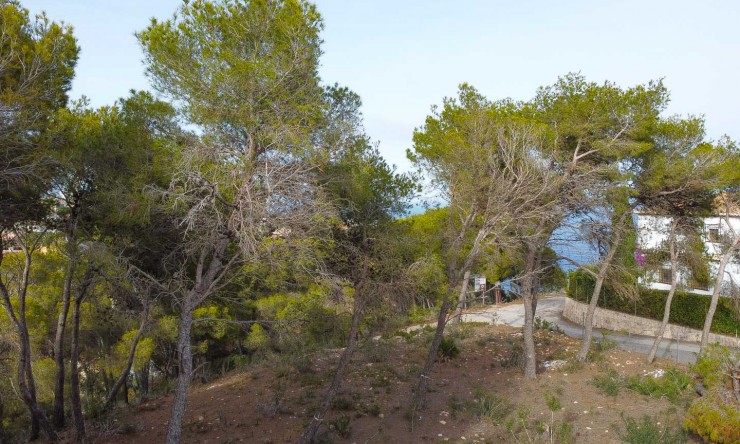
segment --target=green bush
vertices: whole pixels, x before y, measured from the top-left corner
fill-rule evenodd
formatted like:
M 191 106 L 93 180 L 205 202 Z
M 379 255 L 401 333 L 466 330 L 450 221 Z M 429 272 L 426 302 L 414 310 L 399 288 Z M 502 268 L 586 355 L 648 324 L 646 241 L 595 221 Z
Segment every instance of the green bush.
M 698 356 L 695 363 L 690 367 L 692 371 L 700 376 L 704 385 L 708 389 L 718 386 L 722 386 L 723 381 L 728 378 L 729 370 L 736 362 L 740 362 L 740 351 L 736 350 L 732 350 L 727 347 L 717 344 L 709 346 L 702 354 Z
M 721 396 L 717 396 L 716 392 L 711 392 L 710 394 L 695 401 L 688 410 L 684 423 L 686 428 L 702 437 L 705 441 L 720 444 L 740 443 L 740 410 L 735 406 L 727 404 Z
M 666 300 L 668 292 L 663 290 L 656 290 L 640 287 L 640 298 L 636 301 L 629 300 L 618 296 L 608 285 L 604 285 L 598 303 L 598 307 L 626 313 L 657 320 L 662 320 Z M 702 330 L 711 300 L 710 296 L 693 294 L 677 291 L 672 302 L 671 311 L 669 322 L 675 324 Z M 713 320 L 711 331 L 715 333 L 733 335 L 740 332 L 740 320 L 729 298 L 720 298 Z M 594 278 L 584 271 L 579 270 L 571 273 L 569 285 L 567 291 L 568 296 L 575 300 L 586 303 L 590 301 L 594 286 Z
M 449 337 L 443 337 L 439 345 L 438 350 L 438 355 L 440 359 L 449 359 L 457 357 L 460 353 L 460 351 L 456 344 L 454 339 Z
M 509 413 L 511 409 L 510 403 L 504 398 L 486 392 L 481 390 L 477 390 L 473 401 L 469 403 L 469 409 L 478 419 L 486 419 L 496 424 L 500 423 Z

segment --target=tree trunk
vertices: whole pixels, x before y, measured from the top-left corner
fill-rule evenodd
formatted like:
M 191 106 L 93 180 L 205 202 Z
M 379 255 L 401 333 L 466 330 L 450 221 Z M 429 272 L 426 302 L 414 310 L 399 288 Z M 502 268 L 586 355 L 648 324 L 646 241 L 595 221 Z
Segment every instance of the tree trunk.
M 718 302 L 725 271 L 727 265 L 740 244 L 740 236 L 738 236 L 722 257 L 719 265 L 709 309 L 706 316 L 702 334 L 700 349 L 700 355 L 705 351 L 708 345 L 711 326 Z
M 621 238 L 621 233 L 616 233 L 607 255 L 602 262 L 597 276 L 594 288 L 584 322 L 584 335 L 581 348 L 577 356 L 578 362 L 585 362 L 588 356 L 593 336 L 593 318 L 608 270 L 611 265 L 619 245 Z
M 64 428 L 65 424 L 64 399 L 65 370 L 64 353 L 64 349 L 65 329 L 70 305 L 72 281 L 75 269 L 76 261 L 74 257 L 70 257 L 68 266 L 65 272 L 62 296 L 62 305 L 58 317 L 53 349 L 53 353 L 56 367 L 53 409 L 53 418 L 54 426 L 58 429 Z
M 87 441 L 84 418 L 82 409 L 79 372 L 78 364 L 80 351 L 79 344 L 79 340 L 81 313 L 81 305 L 87 294 L 88 289 L 92 282 L 94 271 L 91 269 L 86 272 L 80 285 L 73 303 L 73 317 L 70 365 L 70 401 L 72 409 L 72 413 L 75 429 L 75 440 L 79 443 L 86 443 Z
M 31 254 L 33 250 L 29 251 L 23 244 L 24 260 L 24 268 L 19 284 L 19 307 L 17 316 L 11 303 L 10 294 L 4 281 L 0 277 L 0 292 L 6 312 L 15 328 L 18 336 L 19 347 L 17 377 L 18 389 L 20 396 L 28 408 L 31 420 L 30 440 L 36 440 L 39 436 L 40 429 L 44 431 L 50 441 L 57 441 L 57 435 L 37 401 L 35 383 L 31 366 L 31 352 L 29 332 L 27 328 L 25 311 L 26 297 L 31 265 Z M 0 266 L 3 259 L 1 237 L 0 239 Z
M 136 349 L 141 338 L 146 328 L 148 317 L 148 304 L 145 303 L 144 310 L 139 327 L 130 347 L 125 368 L 119 376 L 107 396 L 104 408 L 106 411 L 113 407 L 117 395 L 122 386 L 124 386 L 130 373 L 134 361 Z M 127 393 L 125 393 L 126 404 L 128 402 Z
M 430 377 L 429 376 L 436 358 L 438 349 L 443 336 L 449 311 L 451 306 L 451 301 L 453 297 L 454 286 L 450 286 L 447 294 L 441 305 L 434 337 L 430 346 L 425 363 L 418 380 L 412 405 L 412 411 L 411 420 L 413 426 L 414 416 L 417 411 L 425 409 L 426 394 Z
M 457 305 L 455 311 L 455 315 L 453 318 L 454 322 L 462 322 L 462 312 L 466 299 L 467 290 L 470 277 L 470 271 L 465 271 L 463 279 Z
M 671 285 L 665 304 L 663 317 L 660 328 L 656 335 L 655 339 L 646 360 L 648 364 L 653 362 L 657 353 L 658 349 L 666 328 L 669 321 L 672 302 L 677 286 L 677 267 L 678 257 L 675 244 L 676 240 L 676 226 L 678 222 L 678 218 L 674 216 L 674 221 L 672 221 L 670 233 L 669 248 L 671 263 L 671 270 L 672 274 Z
M 173 404 L 166 439 L 166 444 L 179 444 L 182 432 L 182 427 L 185 411 L 189 387 L 192 376 L 192 351 L 190 341 L 190 337 L 192 325 L 192 314 L 193 308 L 191 304 L 192 297 L 188 297 L 181 309 L 180 318 L 178 328 L 178 339 L 177 341 L 179 370 L 175 390 Z
M 75 430 L 75 441 L 79 443 L 87 442 L 84 420 L 81 403 L 79 373 L 78 365 L 79 359 L 79 332 L 81 313 L 81 304 L 83 298 L 78 295 L 73 304 L 73 324 L 70 366 L 70 376 L 71 388 L 70 399 Z
M 528 379 L 536 379 L 536 354 L 534 342 L 534 317 L 536 306 L 535 280 L 537 251 L 533 246 L 529 246 L 525 262 L 525 274 L 522 285 L 522 294 L 524 301 L 525 319 L 523 331 L 525 362 L 524 376 Z
M 364 308 L 364 303 L 361 298 L 362 284 L 355 285 L 355 297 L 353 303 L 353 316 L 347 346 L 342 354 L 332 381 L 327 390 L 320 406 L 319 410 L 310 423 L 299 440 L 299 444 L 308 444 L 312 443 L 334 400 L 341 386 L 347 368 L 356 349 L 357 337 L 359 326 Z

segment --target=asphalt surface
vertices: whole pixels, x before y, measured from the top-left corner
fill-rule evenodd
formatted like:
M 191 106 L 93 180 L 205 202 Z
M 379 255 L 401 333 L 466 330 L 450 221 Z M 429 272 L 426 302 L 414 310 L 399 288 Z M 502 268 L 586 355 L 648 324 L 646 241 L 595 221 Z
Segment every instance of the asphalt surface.
M 514 327 L 522 327 L 524 323 L 524 306 L 520 303 L 509 303 L 511 304 L 489 306 L 485 309 L 465 312 L 462 316 L 463 322 L 484 322 L 496 325 L 506 325 Z M 569 321 L 562 316 L 566 296 L 539 299 L 536 311 L 536 316 L 558 326 L 566 335 L 576 338 L 583 338 L 583 327 Z M 594 329 L 593 336 L 595 342 L 606 335 L 608 340 L 616 342 L 619 348 L 648 355 L 655 337 L 628 334 L 600 329 Z M 699 350 L 699 343 L 676 340 L 663 339 L 659 347 L 657 357 L 672 360 L 684 364 L 693 363 Z

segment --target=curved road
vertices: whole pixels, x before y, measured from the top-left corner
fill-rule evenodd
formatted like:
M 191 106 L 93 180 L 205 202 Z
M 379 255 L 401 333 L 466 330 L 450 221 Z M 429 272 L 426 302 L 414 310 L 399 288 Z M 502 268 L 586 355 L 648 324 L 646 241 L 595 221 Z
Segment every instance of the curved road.
M 484 322 L 496 325 L 507 325 L 515 327 L 522 327 L 524 323 L 524 306 L 520 303 L 511 303 L 506 305 L 490 306 L 483 310 L 472 312 L 467 312 L 462 315 L 463 322 Z M 573 323 L 562 316 L 564 306 L 566 298 L 562 296 L 543 298 L 538 301 L 536 316 L 555 324 L 567 335 L 576 338 L 583 338 L 583 327 Z M 691 342 L 663 339 L 656 357 L 672 360 L 684 364 L 693 363 L 699 350 L 699 344 Z M 594 329 L 594 341 L 604 336 L 603 331 L 607 332 L 608 339 L 617 343 L 619 348 L 626 350 L 647 354 L 652 346 L 654 337 L 620 333 L 606 330 Z

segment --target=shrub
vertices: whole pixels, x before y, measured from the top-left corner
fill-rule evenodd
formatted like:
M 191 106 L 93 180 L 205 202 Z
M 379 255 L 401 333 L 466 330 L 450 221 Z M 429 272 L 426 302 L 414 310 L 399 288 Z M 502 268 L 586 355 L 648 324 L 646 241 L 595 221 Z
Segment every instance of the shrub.
M 639 291 L 640 297 L 636 302 L 618 296 L 609 286 L 605 284 L 598 302 L 598 307 L 626 313 L 657 320 L 662 320 L 666 300 L 668 292 L 663 290 L 656 290 L 640 287 Z M 693 294 L 685 292 L 677 291 L 673 299 L 669 321 L 671 323 L 697 329 L 702 329 L 711 300 L 709 296 Z M 720 298 L 711 329 L 714 333 L 734 335 L 740 331 L 740 320 L 731 300 L 727 298 Z M 567 290 L 568 296 L 575 300 L 586 303 L 590 301 L 594 285 L 593 277 L 582 271 L 576 271 L 571 274 L 570 283 Z
M 735 406 L 727 404 L 716 392 L 712 392 L 708 395 L 699 399 L 692 404 L 687 413 L 684 424 L 687 429 L 697 434 L 706 441 L 721 444 L 740 443 L 740 410 Z
M 447 337 L 443 337 L 439 345 L 438 350 L 438 357 L 441 359 L 451 359 L 456 357 L 461 353 L 455 342 L 453 338 Z
M 702 354 L 698 356 L 696 362 L 690 367 L 692 371 L 700 376 L 704 385 L 708 389 L 722 384 L 722 381 L 726 378 L 729 373 L 729 369 L 734 366 L 736 362 L 740 362 L 740 351 L 735 350 L 731 350 L 727 347 L 717 344 L 709 346 Z
M 347 438 L 350 436 L 351 432 L 350 420 L 349 416 L 343 414 L 338 417 L 334 419 L 329 422 L 329 429 L 337 433 L 340 437 Z

